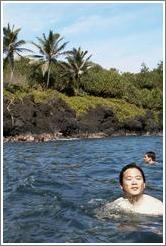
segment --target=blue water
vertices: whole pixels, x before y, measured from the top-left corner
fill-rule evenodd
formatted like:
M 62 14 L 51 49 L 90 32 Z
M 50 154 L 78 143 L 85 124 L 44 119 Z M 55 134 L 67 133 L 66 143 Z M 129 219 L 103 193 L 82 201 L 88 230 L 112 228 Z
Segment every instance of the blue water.
M 124 165 L 134 161 L 143 168 L 147 181 L 146 193 L 162 200 L 163 196 L 163 160 L 162 137 L 116 137 L 103 139 L 81 140 L 61 140 L 44 143 L 5 143 L 4 146 L 4 210 L 3 241 L 6 243 L 158 243 L 162 242 L 163 226 L 162 217 L 158 216 L 126 215 L 120 217 L 100 219 L 96 216 L 96 211 L 106 203 L 112 201 L 122 195 L 122 191 L 119 187 L 118 176 L 121 169 Z M 156 166 L 148 166 L 143 163 L 143 157 L 145 152 L 150 150 L 155 151 L 157 155 L 158 162 Z

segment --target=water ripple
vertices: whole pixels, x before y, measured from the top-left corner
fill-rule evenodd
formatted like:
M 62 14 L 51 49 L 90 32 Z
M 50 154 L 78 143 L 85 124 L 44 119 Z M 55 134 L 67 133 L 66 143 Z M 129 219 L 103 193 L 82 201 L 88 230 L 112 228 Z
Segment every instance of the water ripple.
M 104 204 L 113 200 L 122 195 L 119 185 L 118 176 L 121 169 L 124 165 L 134 161 L 141 165 L 145 172 L 147 180 L 146 192 L 150 195 L 154 196 L 162 200 L 162 174 L 163 170 L 162 163 L 162 137 L 116 137 L 112 138 L 104 139 L 75 140 L 67 141 L 63 140 L 44 143 L 4 143 L 4 242 L 7 243 L 158 243 L 162 242 L 162 218 L 155 218 L 140 216 L 121 216 L 116 210 L 111 218 L 102 218 L 96 214 Z M 145 151 L 154 149 L 158 157 L 158 165 L 153 168 L 143 164 L 142 159 Z

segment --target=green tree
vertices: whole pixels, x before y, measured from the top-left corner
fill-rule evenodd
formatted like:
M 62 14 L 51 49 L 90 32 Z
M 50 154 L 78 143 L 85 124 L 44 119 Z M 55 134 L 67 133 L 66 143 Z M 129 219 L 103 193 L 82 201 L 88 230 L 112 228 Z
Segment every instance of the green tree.
M 157 65 L 157 71 L 162 74 L 163 72 L 163 61 L 160 61 Z
M 82 51 L 80 46 L 78 49 L 74 48 L 70 51 L 67 52 L 67 54 L 66 58 L 67 62 L 62 62 L 61 64 L 65 71 L 64 75 L 68 76 L 69 80 L 68 85 L 68 89 L 72 90 L 73 88 L 73 92 L 75 95 L 75 89 L 79 89 L 80 85 L 81 76 L 87 72 L 90 67 L 92 67 L 92 63 L 88 60 L 90 59 L 92 55 L 91 55 L 87 57 L 86 56 L 88 52 L 89 51 Z
M 7 63 L 8 63 L 10 67 L 11 73 L 10 81 L 11 80 L 12 82 L 13 76 L 15 65 L 14 67 L 15 63 L 14 61 L 15 55 L 22 57 L 20 53 L 21 53 L 24 51 L 31 51 L 28 49 L 20 47 L 26 43 L 24 40 L 18 40 L 18 35 L 21 29 L 22 28 L 14 29 L 14 24 L 11 29 L 11 27 L 9 23 L 8 22 L 8 26 L 3 28 L 3 44 L 4 62 L 4 66 L 5 68 Z
M 148 67 L 145 63 L 142 63 L 141 66 L 141 73 L 145 73 L 144 74 L 148 72 L 149 72 L 149 68 Z
M 151 73 L 152 73 L 154 87 L 158 88 L 156 87 L 159 87 L 162 91 L 163 89 L 163 61 L 161 61 L 157 64 L 157 68 L 154 68 Z
M 51 67 L 53 63 L 57 63 L 59 61 L 57 60 L 59 56 L 65 54 L 65 52 L 62 52 L 67 44 L 69 42 L 66 42 L 62 44 L 60 44 L 63 39 L 58 33 L 52 33 L 54 32 L 50 30 L 50 31 L 47 38 L 43 32 L 43 37 L 41 38 L 37 37 L 38 43 L 39 44 L 37 44 L 33 42 L 31 43 L 38 49 L 39 53 L 37 55 L 33 55 L 30 57 L 38 59 L 39 63 L 39 67 L 41 64 L 43 75 L 44 77 L 46 73 L 47 75 L 47 80 L 46 84 L 47 88 L 49 87 L 50 77 Z

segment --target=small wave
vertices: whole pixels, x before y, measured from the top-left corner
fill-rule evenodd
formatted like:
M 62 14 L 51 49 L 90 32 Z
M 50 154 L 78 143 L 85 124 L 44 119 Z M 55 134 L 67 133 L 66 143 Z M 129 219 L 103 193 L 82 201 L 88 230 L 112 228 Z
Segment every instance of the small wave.
M 97 205 L 99 201 L 99 203 L 103 202 L 103 199 L 91 199 L 91 200 L 87 202 L 90 204 L 96 204 L 97 202 Z
M 69 164 L 63 164 L 63 168 L 67 168 L 71 169 L 76 168 L 80 168 L 81 166 L 81 164 L 77 163 L 73 163 Z M 61 167 L 62 169 L 62 166 Z
M 13 190 L 14 192 L 19 191 L 27 190 L 25 189 L 28 188 L 34 188 L 34 185 L 33 185 L 35 181 L 35 177 L 34 176 L 31 176 L 27 177 L 22 180 L 18 180 L 14 186 L 13 185 Z
M 162 236 L 159 235 L 153 232 L 147 231 L 132 231 L 134 232 L 127 233 L 126 232 L 124 236 L 123 234 L 123 242 L 126 243 L 124 242 L 129 242 L 129 238 L 132 243 L 162 243 L 163 241 L 163 240 Z
M 141 218 L 150 218 L 150 219 L 154 217 L 156 218 L 158 217 L 162 217 L 162 215 L 145 214 L 141 213 L 135 212 L 132 207 L 126 205 L 125 207 L 121 207 L 120 202 L 119 204 L 112 202 L 110 203 L 106 203 L 101 207 L 96 209 L 96 217 L 99 219 L 106 219 L 104 218 L 111 219 L 109 218 L 121 219 L 123 220 L 127 218 L 128 219 L 132 219 L 130 220 Z
M 148 190 L 157 191 L 162 191 L 162 187 L 160 188 L 158 188 L 158 187 L 147 184 L 146 187 Z
M 80 140 L 80 138 L 60 138 L 58 139 L 53 140 L 55 141 L 67 141 Z

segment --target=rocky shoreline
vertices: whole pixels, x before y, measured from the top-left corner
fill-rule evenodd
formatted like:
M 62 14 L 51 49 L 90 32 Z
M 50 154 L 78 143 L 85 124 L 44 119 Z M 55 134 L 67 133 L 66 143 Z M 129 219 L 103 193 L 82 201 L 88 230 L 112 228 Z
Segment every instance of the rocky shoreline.
M 90 108 L 82 115 L 78 116 L 75 111 L 68 106 L 65 102 L 58 98 L 55 98 L 46 102 L 36 103 L 33 97 L 27 96 L 21 100 L 17 100 L 14 102 L 4 97 L 3 129 L 4 137 L 4 142 L 44 142 L 62 139 L 69 139 L 76 138 L 80 139 L 91 138 L 103 138 L 115 136 L 125 136 L 132 135 L 136 136 L 145 135 L 147 136 L 152 135 L 162 135 L 162 125 L 155 122 L 151 111 L 147 112 L 147 114 L 143 116 L 139 115 L 134 118 L 128 118 L 122 122 L 119 121 L 115 112 L 109 107 L 102 105 L 97 106 L 94 108 Z
M 162 132 L 158 133 L 152 133 L 154 134 L 147 132 L 142 134 L 134 132 L 120 132 L 112 134 L 111 136 L 106 134 L 102 132 L 94 133 L 88 133 L 76 134 L 72 136 L 63 136 L 63 134 L 59 132 L 58 132 L 53 134 L 54 133 L 48 134 L 50 133 L 36 134 L 24 134 L 13 136 L 4 137 L 3 140 L 4 143 L 9 142 L 47 142 L 51 141 L 69 139 L 69 140 L 78 139 L 97 139 L 110 137 L 129 136 L 163 136 Z

